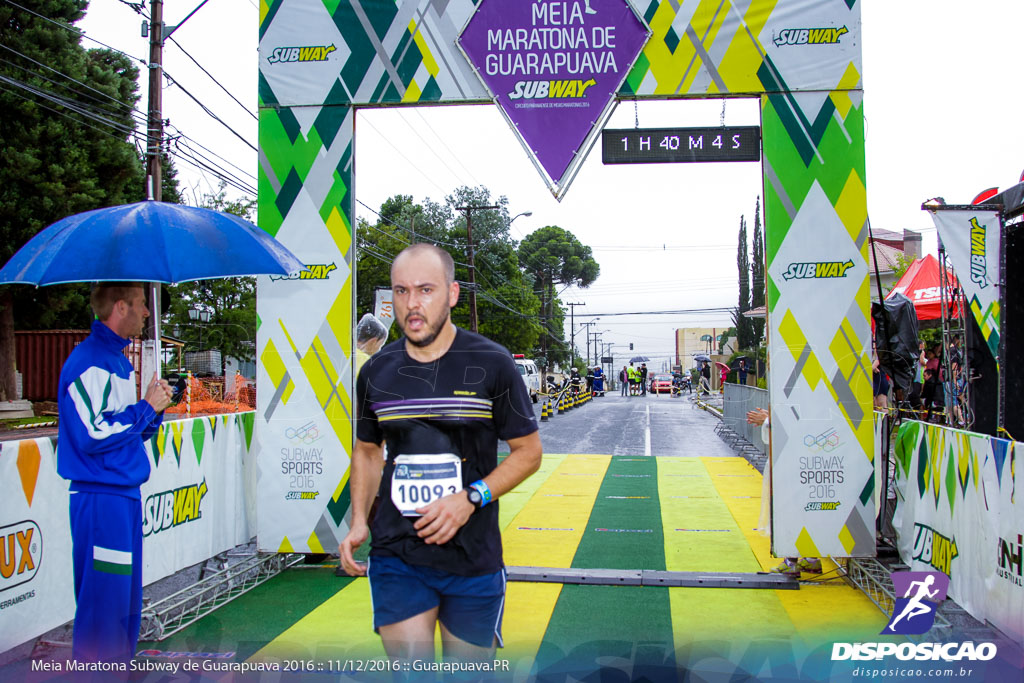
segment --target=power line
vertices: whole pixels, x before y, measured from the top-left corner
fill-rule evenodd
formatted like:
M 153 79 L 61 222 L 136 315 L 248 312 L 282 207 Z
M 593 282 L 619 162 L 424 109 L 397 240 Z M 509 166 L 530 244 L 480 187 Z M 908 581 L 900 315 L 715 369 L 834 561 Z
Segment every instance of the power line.
M 115 115 L 122 115 L 127 113 L 133 120 L 139 120 L 141 112 L 137 118 L 135 115 L 136 110 L 126 103 L 122 104 L 124 111 L 114 110 L 97 98 L 87 93 L 79 91 L 65 83 L 48 77 L 25 66 L 6 59 L 0 58 L 0 62 L 7 64 L 15 68 L 23 70 L 32 77 L 42 80 L 64 89 L 81 97 L 92 100 L 97 104 L 88 104 L 83 102 L 79 102 L 80 106 L 85 107 L 98 107 L 103 113 Z M 60 72 L 56 72 L 66 78 L 71 78 Z
M 133 127 L 111 119 L 89 110 L 79 103 L 60 96 L 44 89 L 37 88 L 31 85 L 4 75 L 0 75 L 0 81 L 23 89 L 53 103 L 75 112 L 81 115 L 119 131 L 128 136 L 134 133 Z
M 407 162 L 413 168 L 429 182 L 436 187 L 444 194 L 444 189 L 439 186 L 434 180 L 423 171 L 413 162 L 396 146 L 371 123 L 366 116 L 361 119 L 373 130 Z
M 103 129 L 80 120 L 74 118 L 69 114 L 47 106 L 31 99 L 9 88 L 1 88 L 8 92 L 34 105 L 65 117 L 78 124 L 115 138 L 124 142 L 127 142 L 124 136 L 116 135 L 108 130 Z M 134 131 L 131 135 L 137 135 Z
M 234 168 L 256 182 L 257 176 L 239 167 L 228 160 L 184 133 L 179 127 L 173 124 L 169 124 L 168 127 L 174 129 L 180 136 L 194 145 L 202 149 L 226 164 Z
M 254 151 L 259 152 L 258 148 L 251 143 L 244 137 L 225 122 L 184 87 L 165 70 L 164 75 L 172 84 L 176 86 L 191 99 L 208 115 L 227 129 L 240 140 Z
M 172 37 L 167 38 L 178 47 L 181 51 L 188 58 L 223 91 L 247 113 L 254 119 L 258 121 L 258 116 L 254 113 L 240 101 L 208 71 Z
M 255 193 L 256 189 L 254 184 L 232 172 L 223 168 L 223 166 L 214 161 L 208 156 L 197 151 L 190 146 L 188 138 L 176 138 L 172 140 L 176 146 L 183 146 L 191 154 L 201 159 L 220 170 L 220 172 L 234 179 L 239 183 L 247 186 Z M 255 182 L 256 178 L 250 174 L 243 172 L 244 174 Z M 214 154 L 217 158 L 223 160 L 223 159 Z
M 0 47 L 9 51 L 35 64 L 59 75 L 98 94 L 139 114 L 144 117 L 144 113 L 138 110 L 131 104 L 120 100 L 89 85 L 32 58 L 6 45 L 0 43 Z

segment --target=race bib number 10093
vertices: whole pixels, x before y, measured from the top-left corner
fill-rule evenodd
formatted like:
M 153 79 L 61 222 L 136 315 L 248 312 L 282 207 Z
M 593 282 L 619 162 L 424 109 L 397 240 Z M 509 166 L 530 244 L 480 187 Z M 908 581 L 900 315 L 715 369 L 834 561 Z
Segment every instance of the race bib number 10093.
M 392 476 L 391 495 L 393 503 L 403 516 L 420 516 L 416 509 L 421 508 L 443 497 L 462 490 L 461 460 L 455 453 L 435 454 L 398 455 L 395 459 L 395 468 Z

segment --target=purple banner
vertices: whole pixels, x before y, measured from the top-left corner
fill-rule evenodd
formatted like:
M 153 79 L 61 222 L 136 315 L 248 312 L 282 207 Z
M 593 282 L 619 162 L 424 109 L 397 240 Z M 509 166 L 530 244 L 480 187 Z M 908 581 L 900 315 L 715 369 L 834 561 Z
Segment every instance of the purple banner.
M 614 96 L 650 34 L 625 0 L 588 0 L 572 1 L 550 0 L 483 0 L 460 37 L 461 46 L 527 148 L 554 183 L 561 186 L 594 126 L 603 122 Z

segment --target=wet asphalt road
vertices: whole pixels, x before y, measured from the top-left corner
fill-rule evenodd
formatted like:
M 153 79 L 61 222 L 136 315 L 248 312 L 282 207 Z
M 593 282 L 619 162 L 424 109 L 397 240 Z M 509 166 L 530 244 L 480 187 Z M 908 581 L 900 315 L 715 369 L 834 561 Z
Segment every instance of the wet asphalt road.
M 715 456 L 738 457 L 713 431 L 719 419 L 693 405 L 691 393 L 672 399 L 668 394 L 626 397 L 609 393 L 562 415 L 555 415 L 546 422 L 539 422 L 543 448 L 546 453 L 601 454 L 607 455 L 677 457 Z M 534 407 L 539 421 L 541 402 Z

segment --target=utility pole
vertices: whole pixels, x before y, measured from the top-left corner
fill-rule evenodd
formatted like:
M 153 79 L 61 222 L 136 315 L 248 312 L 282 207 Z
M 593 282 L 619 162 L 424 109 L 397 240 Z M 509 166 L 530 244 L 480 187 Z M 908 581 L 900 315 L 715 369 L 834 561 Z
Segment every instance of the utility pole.
M 162 18 L 163 4 L 162 0 L 151 0 L 151 21 L 149 29 L 150 46 L 149 69 L 149 93 L 147 123 L 147 197 L 155 201 L 162 201 L 162 173 L 161 158 L 163 131 L 162 106 L 162 57 L 164 37 L 163 32 L 164 27 Z
M 168 27 L 163 22 L 163 0 L 151 0 L 151 18 L 148 27 L 143 22 L 143 28 L 147 29 L 150 42 L 150 54 L 148 63 L 149 75 L 149 86 L 147 120 L 147 132 L 146 193 L 149 200 L 162 202 L 162 160 L 164 125 L 162 109 L 163 49 L 165 40 L 209 0 L 204 0 L 177 25 Z M 150 296 L 149 307 L 153 325 L 154 365 L 155 375 L 158 379 L 162 375 L 161 342 L 157 332 L 161 315 L 160 305 L 161 295 L 161 284 L 153 283 L 150 287 Z M 148 384 L 148 374 L 143 378 L 143 387 Z
M 581 323 L 581 326 L 587 328 L 586 339 L 587 337 L 587 362 L 588 368 L 590 363 L 590 355 L 589 357 L 590 349 L 590 336 L 589 327 L 596 324 L 597 320 L 596 319 L 585 323 Z
M 469 294 L 470 316 L 470 329 L 473 333 L 478 331 L 475 271 L 474 250 L 472 234 L 472 211 L 486 209 L 499 209 L 500 207 L 496 205 L 489 206 L 474 206 L 456 207 L 456 209 L 464 212 L 466 217 L 467 227 L 468 260 L 470 289 Z
M 585 303 L 567 303 L 566 305 L 570 307 L 571 314 L 570 329 L 571 332 L 570 343 L 571 361 L 570 366 L 574 366 L 575 356 L 574 338 L 576 333 L 574 325 L 574 307 L 585 305 Z

